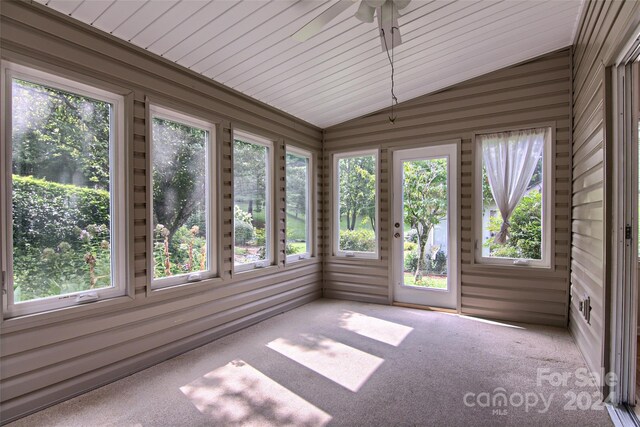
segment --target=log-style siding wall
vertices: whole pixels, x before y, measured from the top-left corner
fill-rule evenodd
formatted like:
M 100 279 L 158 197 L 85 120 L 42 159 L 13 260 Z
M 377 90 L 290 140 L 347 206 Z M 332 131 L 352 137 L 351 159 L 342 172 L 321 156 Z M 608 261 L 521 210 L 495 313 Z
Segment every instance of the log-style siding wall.
M 607 67 L 612 64 L 629 34 L 640 12 L 640 1 L 592 1 L 586 3 L 575 40 L 573 55 L 573 128 L 574 136 L 572 152 L 573 162 L 572 206 L 571 288 L 570 329 L 590 368 L 596 372 L 603 368 L 607 369 L 607 316 L 610 309 L 607 295 L 606 248 L 605 242 L 610 234 L 606 228 L 606 206 L 612 200 L 607 198 L 607 176 L 611 176 L 607 162 L 607 97 Z M 591 320 L 589 325 L 579 312 L 578 303 L 586 295 L 591 298 Z
M 121 88 L 128 101 L 129 186 L 130 226 L 129 265 L 133 297 L 95 303 L 60 311 L 52 315 L 38 315 L 2 321 L 0 384 L 2 422 L 6 421 L 116 379 L 269 317 L 321 297 L 322 271 L 319 257 L 285 265 L 284 159 L 285 144 L 289 143 L 311 151 L 317 166 L 321 157 L 321 130 L 163 60 L 41 6 L 20 2 L 2 2 L 1 6 L 0 34 L 2 59 L 36 67 L 98 85 Z M 157 291 L 150 291 L 147 266 L 150 213 L 147 196 L 148 160 L 147 116 L 148 100 L 168 103 L 186 113 L 220 119 L 222 141 L 218 141 L 219 189 L 218 221 L 220 225 L 218 248 L 220 279 Z M 258 271 L 234 274 L 232 239 L 233 216 L 231 131 L 233 127 L 243 128 L 275 140 L 275 213 L 276 265 Z M 322 231 L 317 229 L 314 233 L 318 243 Z M 316 176 L 316 192 L 319 188 L 320 176 Z
M 605 365 L 606 315 L 605 243 L 606 185 L 605 67 L 629 30 L 632 18 L 640 13 L 639 1 L 587 1 L 581 18 L 574 49 L 566 49 L 400 104 L 395 126 L 388 123 L 386 110 L 329 128 L 322 134 L 321 130 L 171 63 L 37 4 L 3 1 L 0 10 L 0 52 L 2 59 L 36 67 L 118 91 L 127 96 L 130 277 L 132 298 L 100 302 L 43 315 L 4 320 L 0 322 L 0 412 L 4 422 L 126 375 L 278 313 L 324 296 L 388 304 L 393 301 L 391 283 L 391 168 L 393 151 L 461 138 L 459 189 L 461 313 L 499 319 L 558 325 L 568 324 L 591 369 Z M 220 120 L 218 202 L 220 279 L 157 291 L 150 290 L 147 268 L 149 218 L 147 113 L 150 100 L 168 103 L 184 112 Z M 555 122 L 553 153 L 553 265 L 551 269 L 482 266 L 474 263 L 474 177 L 474 131 L 534 125 Z M 276 265 L 262 270 L 233 274 L 232 130 L 236 126 L 274 139 Z M 332 253 L 332 154 L 367 148 L 379 148 L 379 260 L 334 257 Z M 317 226 L 314 231 L 314 258 L 289 265 L 285 264 L 284 149 L 289 142 L 314 153 Z M 592 299 L 592 324 L 586 324 L 577 311 L 577 298 L 587 293 Z M 569 308 L 570 283 L 575 298 Z
M 420 97 L 400 104 L 396 109 L 398 118 L 393 126 L 388 120 L 387 110 L 331 127 L 325 131 L 324 148 L 324 238 L 324 296 L 382 303 L 392 302 L 389 276 L 391 272 L 391 178 L 392 150 L 417 147 L 454 139 L 462 139 L 459 189 L 461 204 L 458 209 L 461 226 L 461 313 L 492 318 L 563 326 L 567 324 L 569 281 L 570 196 L 571 184 L 571 56 L 568 48 L 525 63 L 485 75 L 435 94 Z M 513 266 L 493 267 L 474 264 L 474 216 L 473 203 L 475 163 L 473 137 L 475 131 L 535 125 L 541 123 L 555 123 L 556 138 L 553 142 L 553 213 L 552 269 L 541 269 Z M 333 257 L 331 228 L 332 212 L 331 187 L 333 153 L 365 148 L 380 148 L 379 189 L 379 228 L 380 258 L 376 260 Z

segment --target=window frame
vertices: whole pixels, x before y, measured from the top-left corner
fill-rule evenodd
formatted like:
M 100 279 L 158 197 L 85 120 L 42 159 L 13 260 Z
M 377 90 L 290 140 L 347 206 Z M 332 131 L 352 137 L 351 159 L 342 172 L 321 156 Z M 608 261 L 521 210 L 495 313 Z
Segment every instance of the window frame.
M 232 242 L 233 272 L 238 273 L 245 272 L 268 267 L 274 264 L 275 243 L 274 240 L 274 211 L 275 200 L 274 181 L 275 141 L 241 129 L 232 129 L 231 147 L 232 157 Z M 265 241 L 266 256 L 264 260 L 256 261 L 248 263 L 236 265 L 235 260 L 235 218 L 233 212 L 235 204 L 235 174 L 234 165 L 235 161 L 233 154 L 235 150 L 234 144 L 236 139 L 249 143 L 262 146 L 267 148 L 267 162 L 265 170 L 267 182 L 265 184 L 265 210 L 268 214 L 268 218 L 265 222 Z
M 380 228 L 379 219 L 379 172 L 380 158 L 378 149 L 372 149 L 368 150 L 361 150 L 338 153 L 334 153 L 332 165 L 333 169 L 332 177 L 333 183 L 332 187 L 333 222 L 332 226 L 333 230 L 332 234 L 333 238 L 333 253 L 335 257 L 369 259 L 378 259 L 380 251 L 380 239 L 379 232 Z M 371 252 L 353 251 L 345 251 L 340 249 L 340 209 L 339 205 L 340 189 L 339 171 L 338 164 L 341 159 L 370 156 L 372 154 L 375 158 L 375 197 L 375 251 Z
M 494 129 L 479 131 L 474 133 L 475 166 L 474 171 L 475 190 L 474 194 L 475 204 L 474 211 L 475 223 L 473 263 L 477 265 L 496 266 L 511 268 L 522 268 L 553 269 L 554 252 L 552 244 L 554 233 L 553 202 L 554 204 L 553 186 L 555 165 L 553 159 L 556 134 L 555 123 L 543 123 L 504 129 Z M 483 230 L 483 205 L 482 182 L 483 158 L 480 136 L 486 134 L 536 129 L 537 128 L 548 128 L 548 137 L 544 142 L 542 157 L 543 164 L 542 169 L 543 177 L 542 198 L 541 233 L 541 254 L 542 258 L 538 260 L 519 258 L 489 257 L 482 255 L 483 240 L 482 236 Z
M 304 253 L 289 255 L 286 256 L 286 263 L 291 263 L 305 259 L 310 259 L 313 255 L 313 225 L 314 221 L 313 208 L 313 166 L 314 168 L 313 155 L 311 152 L 292 145 L 285 145 L 285 215 L 287 215 L 286 208 L 287 203 L 286 184 L 287 177 L 286 156 L 290 153 L 308 159 L 306 190 L 306 212 L 305 216 L 306 228 L 306 239 L 307 249 Z M 285 248 L 287 243 L 286 234 L 288 229 L 285 229 Z M 287 224 L 286 219 L 284 224 Z
M 97 299 L 89 301 L 94 302 L 126 296 L 129 292 L 128 279 L 129 266 L 127 261 L 129 244 L 127 237 L 127 202 L 128 198 L 126 182 L 127 169 L 125 127 L 125 96 L 91 85 L 50 72 L 2 60 L 1 66 L 1 83 L 3 89 L 1 118 L 4 131 L 1 136 L 0 151 L 5 154 L 5 176 L 0 179 L 0 202 L 3 206 L 0 210 L 0 228 L 3 232 L 0 253 L 2 272 L 3 302 L 3 318 L 7 319 L 26 315 L 37 314 L 86 304 L 75 300 L 80 295 L 97 293 Z M 113 106 L 110 127 L 109 158 L 110 172 L 110 213 L 112 218 L 110 226 L 111 242 L 111 287 L 99 289 L 81 291 L 16 303 L 14 302 L 13 273 L 12 192 L 12 145 L 13 79 L 18 79 L 108 103 Z
M 148 154 L 150 167 L 148 181 L 148 198 L 150 218 L 148 230 L 151 242 L 148 271 L 150 271 L 150 285 L 152 290 L 163 289 L 169 287 L 201 282 L 218 276 L 217 255 L 217 207 L 216 192 L 217 178 L 216 167 L 217 127 L 215 123 L 193 116 L 155 102 L 149 102 L 148 107 L 149 127 L 148 125 L 149 139 Z M 153 210 L 153 121 L 155 117 L 207 131 L 209 135 L 206 143 L 205 180 L 206 237 L 207 253 L 207 270 L 199 272 L 181 274 L 169 277 L 155 278 L 153 273 L 155 265 L 153 255 L 153 239 L 154 235 Z

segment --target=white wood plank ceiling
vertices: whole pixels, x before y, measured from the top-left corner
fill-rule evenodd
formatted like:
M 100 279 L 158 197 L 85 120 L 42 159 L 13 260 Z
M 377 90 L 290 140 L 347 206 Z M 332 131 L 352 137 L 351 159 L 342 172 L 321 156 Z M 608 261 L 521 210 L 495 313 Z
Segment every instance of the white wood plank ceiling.
M 54 9 L 166 58 L 225 85 L 323 128 L 388 107 L 390 103 L 390 67 L 387 56 L 381 49 L 377 23 L 362 23 L 353 16 L 357 8 L 355 4 L 335 19 L 318 34 L 301 43 L 292 39 L 290 35 L 338 0 L 258 0 L 242 1 L 220 0 L 37 0 Z M 395 51 L 395 93 L 401 102 L 546 53 L 572 44 L 582 0 L 456 0 L 412 0 L 399 19 L 403 43 Z

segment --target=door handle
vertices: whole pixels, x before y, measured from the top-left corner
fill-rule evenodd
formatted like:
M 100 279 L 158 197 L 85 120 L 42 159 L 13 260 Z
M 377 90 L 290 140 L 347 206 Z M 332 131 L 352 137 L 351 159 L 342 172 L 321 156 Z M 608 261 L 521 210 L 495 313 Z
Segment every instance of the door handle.
M 400 233 L 396 232 L 394 235 L 395 238 L 399 238 L 401 236 Z

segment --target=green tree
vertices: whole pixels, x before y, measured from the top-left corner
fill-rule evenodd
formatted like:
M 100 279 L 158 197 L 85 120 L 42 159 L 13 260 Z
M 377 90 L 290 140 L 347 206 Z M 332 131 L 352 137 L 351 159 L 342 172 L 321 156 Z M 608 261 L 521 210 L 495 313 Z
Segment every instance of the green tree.
M 235 204 L 247 202 L 247 207 L 246 211 L 253 216 L 253 225 L 257 227 L 262 227 L 265 225 L 257 224 L 255 212 L 261 212 L 265 203 L 266 187 L 266 163 L 267 149 L 263 146 L 235 139 L 233 148 L 234 164 L 234 192 Z
M 408 161 L 404 163 L 403 193 L 404 215 L 404 221 L 416 232 L 418 240 L 418 260 L 414 277 L 416 281 L 421 279 L 422 271 L 426 270 L 425 261 L 425 248 L 428 237 L 432 229 L 446 217 L 448 204 L 447 179 L 447 159 L 428 160 Z
M 307 190 L 307 159 L 296 155 L 288 153 L 286 156 L 286 200 L 288 212 L 293 212 L 297 219 L 300 212 L 304 212 L 306 208 L 307 198 L 306 192 Z
M 523 197 L 510 218 L 510 230 L 508 238 L 505 244 L 497 244 L 492 238 L 485 243 L 490 249 L 492 256 L 515 258 L 534 259 L 541 259 L 541 247 L 542 229 L 541 225 L 542 203 L 542 194 L 537 190 L 532 190 Z M 493 233 L 498 233 L 502 224 L 502 219 L 498 216 L 491 218 L 488 229 Z
M 13 80 L 13 127 L 12 132 L 13 158 L 13 173 L 24 176 L 31 176 L 65 184 L 71 184 L 105 190 L 109 190 L 109 156 L 111 104 L 40 85 L 18 80 Z
M 153 211 L 155 223 L 163 225 L 169 232 L 169 242 L 178 229 L 189 221 L 193 215 L 199 213 L 204 210 L 205 191 L 205 178 L 204 174 L 206 157 L 206 131 L 161 118 L 153 118 L 152 126 L 154 144 L 153 171 Z M 199 227 L 204 228 L 205 224 L 203 220 Z
M 340 208 L 340 216 L 346 216 L 347 230 L 354 230 L 356 226 L 356 222 L 358 215 L 368 218 L 371 229 L 375 230 L 375 196 L 376 162 L 374 156 L 360 156 L 340 159 L 338 166 L 339 170 Z

